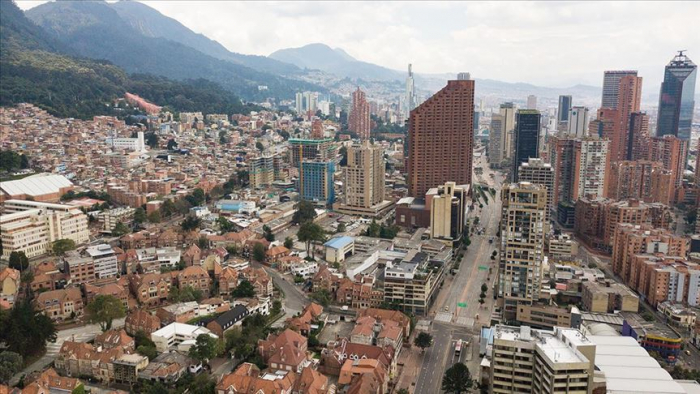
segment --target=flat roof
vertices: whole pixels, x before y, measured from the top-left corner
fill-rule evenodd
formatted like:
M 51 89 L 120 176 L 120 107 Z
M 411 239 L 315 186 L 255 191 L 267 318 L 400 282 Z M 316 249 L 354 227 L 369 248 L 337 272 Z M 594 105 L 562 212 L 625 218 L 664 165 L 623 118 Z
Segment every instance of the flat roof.
M 52 174 L 36 174 L 22 179 L 4 182 L 0 182 L 0 189 L 10 196 L 23 194 L 31 196 L 37 196 L 46 194 L 57 193 L 60 189 L 73 186 L 72 182 L 62 175 Z
M 335 238 L 334 238 L 326 242 L 324 245 L 325 246 L 335 249 L 340 249 L 354 242 L 354 238 L 349 236 L 343 236 Z

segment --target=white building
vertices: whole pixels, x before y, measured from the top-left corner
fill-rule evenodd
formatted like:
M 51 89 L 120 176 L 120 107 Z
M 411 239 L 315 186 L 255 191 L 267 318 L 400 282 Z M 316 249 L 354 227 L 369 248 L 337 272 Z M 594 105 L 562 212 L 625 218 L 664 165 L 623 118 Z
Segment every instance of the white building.
M 152 248 L 137 249 L 136 252 L 139 263 L 143 265 L 146 264 L 157 264 L 163 268 L 172 268 L 180 262 L 181 258 L 181 251 L 174 247 L 166 247 L 160 248 L 150 247 Z
M 90 246 L 86 249 L 86 253 L 92 258 L 94 264 L 95 274 L 97 278 L 116 277 L 120 271 L 116 254 L 111 246 L 107 244 L 100 244 L 98 245 Z
M 292 266 L 291 269 L 291 273 L 296 276 L 297 275 L 303 277 L 304 279 L 308 279 L 314 276 L 318 271 L 318 263 L 314 261 L 310 262 L 308 261 L 304 261 L 299 263 Z
M 50 252 L 54 241 L 61 239 L 71 239 L 78 245 L 83 244 L 89 241 L 88 221 L 87 216 L 79 208 L 65 205 L 45 203 L 21 200 L 7 200 L 4 205 L 5 213 L 0 218 L 0 237 L 3 248 L 2 258 L 7 259 L 13 251 L 24 252 L 28 258 L 40 256 Z
M 214 338 L 219 337 L 212 333 L 208 328 L 180 323 L 172 323 L 156 331 L 151 334 L 151 340 L 155 343 L 157 352 L 164 352 L 170 350 L 177 350 L 186 353 L 195 342 L 198 335 L 207 334 Z
M 112 232 L 118 223 L 128 224 L 132 222 L 135 213 L 135 209 L 130 207 L 121 207 L 100 212 L 97 216 L 98 221 L 103 224 L 103 232 L 110 233 Z
M 570 136 L 581 137 L 585 137 L 587 134 L 589 126 L 589 112 L 588 108 L 581 106 L 575 106 L 570 109 L 569 115 L 568 128 L 568 133 Z
M 120 137 L 116 138 L 112 137 L 106 140 L 106 144 L 112 147 L 113 150 L 124 150 L 136 152 L 146 152 L 146 148 L 144 134 L 143 132 L 138 132 L 136 138 L 128 138 Z

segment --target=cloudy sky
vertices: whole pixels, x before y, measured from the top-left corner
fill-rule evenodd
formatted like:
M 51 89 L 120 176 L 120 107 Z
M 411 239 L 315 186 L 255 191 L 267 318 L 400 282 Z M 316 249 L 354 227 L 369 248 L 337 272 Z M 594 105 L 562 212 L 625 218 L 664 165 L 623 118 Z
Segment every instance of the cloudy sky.
M 663 76 L 663 67 L 678 49 L 687 49 L 690 57 L 700 64 L 700 2 L 446 2 L 244 2 L 222 1 L 174 1 L 160 0 L 143 2 L 195 31 L 218 41 L 232 51 L 249 54 L 268 55 L 275 50 L 318 42 L 342 48 L 357 59 L 401 70 L 410 62 L 418 73 L 471 72 L 474 77 L 561 87 L 577 84 L 602 85 L 602 72 L 607 69 L 638 69 L 646 85 L 657 90 Z M 19 1 L 20 8 L 30 8 L 44 1 Z

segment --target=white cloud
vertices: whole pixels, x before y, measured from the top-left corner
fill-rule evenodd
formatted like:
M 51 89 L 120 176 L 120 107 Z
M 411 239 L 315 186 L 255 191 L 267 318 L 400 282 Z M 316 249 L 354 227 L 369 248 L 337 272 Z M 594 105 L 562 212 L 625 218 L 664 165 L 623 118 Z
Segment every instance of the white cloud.
M 342 48 L 358 59 L 401 70 L 411 61 L 417 72 L 437 73 L 469 71 L 476 77 L 558 86 L 580 83 L 601 85 L 603 69 L 638 69 L 648 88 L 656 89 L 663 77 L 663 67 L 678 49 L 687 49 L 690 57 L 700 64 L 700 2 L 356 2 L 275 2 L 161 1 L 145 1 L 145 3 L 196 31 L 218 41 L 232 51 L 249 54 L 268 55 L 275 50 L 318 42 Z M 26 10 L 38 2 L 23 2 L 19 5 Z

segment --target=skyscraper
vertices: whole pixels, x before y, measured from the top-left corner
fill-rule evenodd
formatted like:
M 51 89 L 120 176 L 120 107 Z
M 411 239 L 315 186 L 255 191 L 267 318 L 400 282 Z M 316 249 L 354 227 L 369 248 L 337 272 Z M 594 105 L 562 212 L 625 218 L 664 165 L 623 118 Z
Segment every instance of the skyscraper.
M 627 75 L 620 78 L 618 90 L 617 118 L 614 125 L 610 146 L 610 161 L 614 163 L 625 159 L 627 155 L 629 140 L 630 115 L 634 112 L 639 112 L 640 108 L 642 84 L 642 77 Z
M 571 108 L 569 116 L 568 125 L 568 132 L 569 136 L 582 137 L 586 136 L 589 126 L 589 112 L 588 108 L 580 106 L 576 106 Z
M 587 137 L 574 140 L 574 158 L 573 162 L 574 168 L 572 182 L 573 186 L 572 189 L 573 193 L 572 200 L 575 201 L 580 198 L 592 195 L 599 197 L 605 196 L 606 176 L 607 170 L 609 166 L 609 141 L 595 137 Z
M 473 127 L 474 93 L 475 84 L 473 80 L 450 80 L 446 86 L 411 112 L 409 128 L 408 186 L 410 196 L 422 198 L 429 189 L 450 181 L 460 185 L 471 185 L 473 149 Z
M 513 159 L 513 178 L 514 182 L 518 182 L 518 167 L 523 163 L 527 162 L 529 158 L 535 158 L 539 157 L 539 142 L 540 122 L 541 116 L 539 111 L 535 110 L 518 110 L 516 117 L 516 124 L 514 133 L 515 149 Z
M 531 304 L 539 299 L 541 286 L 542 272 L 541 267 L 544 256 L 544 241 L 546 225 L 547 193 L 544 187 L 525 182 L 504 185 L 501 195 L 502 205 L 498 288 L 499 305 L 502 307 L 504 319 L 514 320 L 518 304 Z
M 527 109 L 537 109 L 537 97 L 534 95 L 529 95 L 527 98 Z
M 674 181 L 673 183 L 676 188 L 681 187 L 683 178 L 688 150 L 689 140 L 684 140 L 672 135 L 666 135 L 662 137 L 652 137 L 649 149 L 649 160 L 663 163 L 664 168 L 672 173 Z
M 549 159 L 554 172 L 554 186 L 553 201 L 551 205 L 557 209 L 560 202 L 567 203 L 571 203 L 574 199 L 573 173 L 574 169 L 574 146 L 575 138 L 564 135 L 556 135 L 549 139 Z
M 618 118 L 618 114 L 616 109 L 606 108 L 600 108 L 597 112 L 597 118 L 589 124 L 589 136 L 596 136 L 610 140 L 612 139 L 616 122 Z
M 415 108 L 416 104 L 415 88 L 415 84 L 413 75 L 412 70 L 412 64 L 408 64 L 408 75 L 406 79 L 406 84 L 404 102 L 404 110 L 405 118 L 408 118 L 410 116 L 410 112 Z
M 647 114 L 643 112 L 634 112 L 630 114 L 628 142 L 626 160 L 647 160 L 650 141 L 649 128 L 649 118 Z
M 380 204 L 384 202 L 385 179 L 385 165 L 382 146 L 370 144 L 369 140 L 365 140 L 360 144 L 351 145 L 347 150 L 347 165 L 343 170 L 344 180 L 343 184 L 344 192 L 344 201 L 338 210 L 351 214 L 375 216 L 380 208 Z
M 559 97 L 557 117 L 557 130 L 568 130 L 569 115 L 572 105 L 572 95 L 560 95 Z
M 295 110 L 297 114 L 297 115 L 301 115 L 304 111 L 303 108 L 303 99 L 304 97 L 302 92 L 297 92 L 295 95 Z
M 601 108 L 617 109 L 620 79 L 625 76 L 637 76 L 637 70 L 625 70 L 621 71 L 617 70 L 618 71 L 604 71 L 604 77 Z
M 507 160 L 512 159 L 513 155 L 514 145 L 513 137 L 514 139 L 515 120 L 516 106 L 511 102 L 507 102 L 500 105 L 499 114 L 503 116 L 502 142 L 502 160 Z
M 554 197 L 554 171 L 550 163 L 545 162 L 539 158 L 531 158 L 526 162 L 521 164 L 518 170 L 518 178 L 520 182 L 527 182 L 545 187 L 547 192 L 547 218 L 549 217 L 550 213 L 553 209 Z
M 665 68 L 664 80 L 661 85 L 657 123 L 656 136 L 673 135 L 687 141 L 690 137 L 695 101 L 695 89 L 697 74 L 697 67 L 688 57 L 683 54 L 683 50 L 676 55 Z
M 489 163 L 494 167 L 498 167 L 502 164 L 503 158 L 503 150 L 502 146 L 504 142 L 504 134 L 503 130 L 504 126 L 504 116 L 497 114 L 492 114 L 489 136 L 489 148 L 488 153 Z
M 302 199 L 319 202 L 326 204 L 332 204 L 335 198 L 333 176 L 335 169 L 335 162 L 332 160 L 303 160 L 300 165 L 299 173 L 298 188 Z
M 368 101 L 366 99 L 365 93 L 358 87 L 356 91 L 353 94 L 353 100 L 348 122 L 348 129 L 358 135 L 360 139 L 369 139 L 370 133 L 370 110 Z

